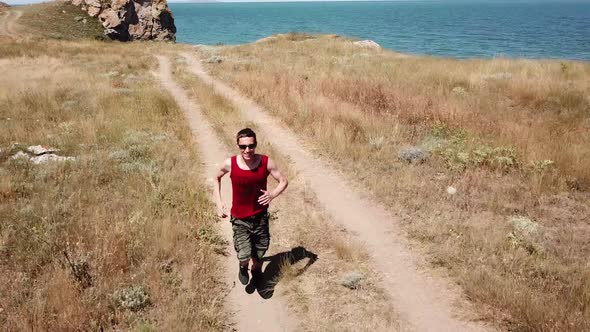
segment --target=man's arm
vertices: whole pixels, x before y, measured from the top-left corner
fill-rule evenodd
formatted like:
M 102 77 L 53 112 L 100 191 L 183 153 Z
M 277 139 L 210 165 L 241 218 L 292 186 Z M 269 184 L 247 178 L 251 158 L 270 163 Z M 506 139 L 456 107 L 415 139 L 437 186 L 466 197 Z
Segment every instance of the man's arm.
M 270 174 L 275 180 L 279 182 L 279 184 L 273 190 L 269 192 L 270 191 L 261 190 L 263 193 L 263 195 L 259 197 L 258 202 L 262 205 L 268 205 L 273 199 L 277 197 L 286 189 L 288 185 L 288 181 L 286 177 L 281 172 L 278 168 L 274 161 L 269 158 L 267 164 L 267 168 Z
M 222 177 L 230 171 L 231 165 L 231 159 L 226 159 L 221 167 L 218 171 L 216 177 L 216 182 L 214 185 L 214 196 L 216 203 L 217 209 L 217 213 L 218 217 L 223 218 L 227 217 L 227 209 L 223 203 L 221 195 L 221 181 Z

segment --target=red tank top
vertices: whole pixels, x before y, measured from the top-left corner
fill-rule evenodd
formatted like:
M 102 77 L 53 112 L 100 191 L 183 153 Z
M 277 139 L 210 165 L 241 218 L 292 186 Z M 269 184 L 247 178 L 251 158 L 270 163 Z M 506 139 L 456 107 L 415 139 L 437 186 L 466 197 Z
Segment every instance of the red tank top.
M 263 194 L 261 190 L 267 190 L 267 178 L 269 174 L 267 167 L 268 159 L 267 155 L 261 155 L 261 160 L 259 164 L 255 169 L 249 170 L 244 170 L 239 167 L 237 163 L 237 156 L 231 157 L 231 167 L 230 176 L 232 184 L 232 201 L 231 214 L 237 218 L 244 218 L 252 216 L 265 210 L 269 207 L 258 204 L 258 198 Z

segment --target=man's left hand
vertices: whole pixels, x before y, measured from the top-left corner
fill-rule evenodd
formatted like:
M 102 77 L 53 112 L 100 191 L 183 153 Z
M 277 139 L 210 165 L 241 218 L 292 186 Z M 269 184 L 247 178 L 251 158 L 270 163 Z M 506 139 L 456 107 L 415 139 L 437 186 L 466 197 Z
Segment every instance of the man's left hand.
M 263 195 L 258 198 L 258 203 L 262 205 L 268 205 L 274 198 L 269 192 L 261 189 Z

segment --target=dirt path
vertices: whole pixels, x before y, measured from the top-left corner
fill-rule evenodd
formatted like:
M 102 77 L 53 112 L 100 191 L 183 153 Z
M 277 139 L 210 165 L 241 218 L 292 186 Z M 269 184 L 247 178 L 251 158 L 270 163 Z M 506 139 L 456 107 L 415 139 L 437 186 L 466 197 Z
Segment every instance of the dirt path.
M 376 269 L 383 277 L 384 287 L 391 297 L 404 322 L 403 326 L 410 326 L 417 331 L 491 331 L 492 328 L 479 321 L 458 287 L 444 278 L 435 275 L 426 268 L 423 259 L 410 250 L 408 242 L 399 228 L 397 220 L 382 207 L 353 189 L 345 180 L 345 176 L 336 172 L 326 163 L 309 153 L 297 136 L 269 116 L 252 101 L 242 97 L 239 93 L 206 73 L 198 59 L 193 54 L 183 53 L 190 67 L 191 71 L 240 109 L 245 120 L 254 122 L 261 130 L 261 137 L 267 137 L 282 153 L 290 158 L 298 172 L 302 174 L 308 184 L 315 192 L 320 203 L 333 217 L 350 231 L 357 235 L 366 245 Z
M 15 22 L 21 17 L 22 13 L 21 11 L 13 10 L 5 10 L 0 12 L 0 35 L 2 35 L 14 38 L 18 38 L 18 33 L 15 28 Z
M 225 282 L 232 288 L 227 297 L 227 308 L 234 318 L 234 327 L 239 331 L 291 331 L 296 330 L 296 324 L 290 320 L 282 299 L 277 295 L 267 300 L 262 299 L 257 293 L 247 294 L 241 284 L 237 283 L 238 262 L 231 244 L 228 250 L 229 255 L 224 258 L 224 265 L 226 273 Z M 198 149 L 199 156 L 203 163 L 204 175 L 213 175 L 224 160 L 230 155 L 219 141 L 206 119 L 201 113 L 199 106 L 192 103 L 184 90 L 173 81 L 169 59 L 163 56 L 158 56 L 159 70 L 156 75 L 162 85 L 175 99 L 185 114 Z M 231 198 L 231 185 L 226 175 L 222 187 L 222 196 L 226 202 L 226 206 L 230 206 Z M 231 243 L 232 235 L 231 224 L 225 219 L 220 225 L 222 235 Z M 212 187 L 214 180 L 209 177 L 205 180 Z

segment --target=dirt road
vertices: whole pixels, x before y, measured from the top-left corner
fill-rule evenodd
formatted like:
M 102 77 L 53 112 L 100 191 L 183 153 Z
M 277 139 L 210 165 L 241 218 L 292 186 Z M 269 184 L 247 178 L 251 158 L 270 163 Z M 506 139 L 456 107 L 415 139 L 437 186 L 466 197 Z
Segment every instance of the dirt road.
M 240 331 L 293 331 L 297 329 L 295 323 L 289 319 L 288 313 L 282 299 L 277 295 L 264 301 L 257 293 L 250 294 L 246 293 L 243 286 L 237 282 L 238 263 L 233 248 L 228 248 L 229 255 L 225 258 L 224 265 L 226 273 L 225 282 L 232 287 L 227 297 L 227 308 L 235 319 L 233 327 Z M 185 114 L 198 149 L 198 153 L 203 163 L 204 174 L 211 175 L 215 174 L 224 159 L 228 158 L 230 154 L 223 146 L 202 114 L 198 106 L 191 102 L 184 90 L 173 81 L 169 59 L 163 56 L 158 56 L 159 66 L 159 71 L 156 75 L 163 85 L 175 99 Z M 228 207 L 231 200 L 231 185 L 226 175 L 222 187 L 222 195 Z M 231 244 L 232 234 L 231 224 L 225 219 L 220 226 L 223 235 Z M 205 180 L 212 186 L 214 182 L 211 177 Z
M 4 9 L 6 10 L 0 11 L 0 35 L 15 38 L 19 37 L 15 27 L 15 22 L 21 17 L 22 13 L 21 11 L 13 10 L 8 10 Z
M 397 219 L 388 213 L 386 209 L 370 200 L 368 196 L 354 190 L 346 180 L 345 176 L 334 171 L 330 165 L 310 153 L 295 134 L 265 113 L 263 109 L 228 86 L 207 74 L 199 61 L 193 54 L 183 53 L 193 73 L 234 104 L 242 113 L 244 120 L 254 122 L 260 130 L 262 136 L 267 137 L 286 156 L 290 158 L 298 172 L 304 176 L 310 188 L 314 190 L 321 205 L 339 222 L 348 230 L 357 235 L 365 244 L 372 257 L 372 262 L 383 278 L 384 287 L 394 302 L 396 310 L 400 312 L 405 326 L 410 326 L 417 331 L 489 331 L 493 329 L 480 322 L 458 287 L 444 278 L 435 275 L 426 268 L 422 258 L 410 250 L 408 242 L 399 228 Z

